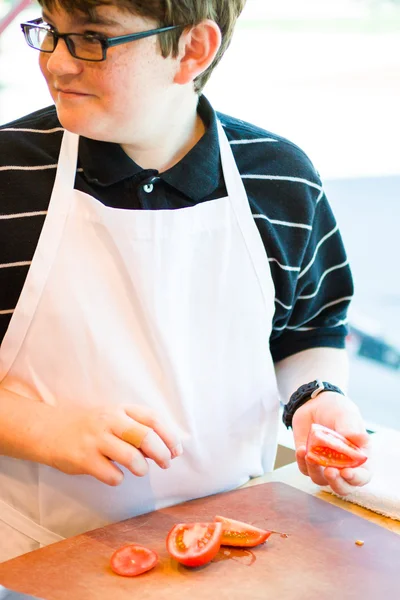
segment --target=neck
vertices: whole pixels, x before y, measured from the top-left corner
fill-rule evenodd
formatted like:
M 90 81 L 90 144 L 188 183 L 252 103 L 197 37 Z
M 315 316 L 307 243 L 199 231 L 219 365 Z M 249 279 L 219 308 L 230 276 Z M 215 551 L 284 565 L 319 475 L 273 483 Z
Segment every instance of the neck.
M 197 112 L 198 95 L 192 95 L 190 99 L 186 98 L 180 103 L 175 103 L 173 110 L 168 112 L 168 118 L 162 116 L 153 120 L 151 124 L 147 124 L 143 139 L 136 139 L 133 144 L 126 143 L 120 144 L 128 156 L 144 169 L 156 169 L 160 172 L 167 171 L 180 161 L 196 144 L 204 134 L 206 129 L 204 124 Z M 163 111 L 164 116 L 167 111 Z

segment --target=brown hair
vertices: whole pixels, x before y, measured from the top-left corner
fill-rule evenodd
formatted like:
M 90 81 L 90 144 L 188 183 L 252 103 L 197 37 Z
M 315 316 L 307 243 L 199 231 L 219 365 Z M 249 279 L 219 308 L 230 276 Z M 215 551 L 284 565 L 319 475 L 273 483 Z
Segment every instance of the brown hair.
M 137 15 L 155 20 L 161 26 L 174 25 L 193 26 L 206 19 L 210 19 L 217 23 L 221 31 L 222 37 L 221 46 L 213 62 L 208 69 L 196 78 L 194 83 L 195 91 L 200 93 L 231 42 L 234 28 L 236 22 L 247 0 L 99 0 L 39 0 L 40 5 L 51 10 L 60 6 L 68 12 L 81 11 L 93 17 L 97 5 L 113 5 Z M 178 52 L 179 38 L 181 33 L 179 29 L 161 34 L 159 39 L 162 54 L 165 58 L 170 55 L 176 56 Z

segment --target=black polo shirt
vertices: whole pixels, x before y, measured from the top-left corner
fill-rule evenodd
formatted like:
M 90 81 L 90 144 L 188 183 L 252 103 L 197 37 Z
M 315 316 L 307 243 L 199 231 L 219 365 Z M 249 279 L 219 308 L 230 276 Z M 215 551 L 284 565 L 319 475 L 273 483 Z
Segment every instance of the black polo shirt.
M 182 160 L 166 172 L 160 173 L 154 169 L 144 170 L 128 157 L 119 145 L 80 137 L 78 164 L 75 187 L 111 207 L 137 210 L 178 209 L 226 196 L 219 152 L 217 118 L 222 122 L 246 189 L 251 209 L 267 253 L 265 268 L 270 268 L 275 288 L 275 312 L 270 343 L 272 358 L 276 361 L 302 350 L 321 346 L 343 348 L 345 343 L 347 310 L 353 291 L 352 278 L 340 235 L 317 172 L 305 154 L 289 141 L 243 121 L 215 112 L 205 97 L 201 95 L 197 109 L 207 128 L 206 133 Z M 42 228 L 53 187 L 63 130 L 57 118 L 55 107 L 50 106 L 0 128 L 0 343 L 4 336 L 21 292 Z

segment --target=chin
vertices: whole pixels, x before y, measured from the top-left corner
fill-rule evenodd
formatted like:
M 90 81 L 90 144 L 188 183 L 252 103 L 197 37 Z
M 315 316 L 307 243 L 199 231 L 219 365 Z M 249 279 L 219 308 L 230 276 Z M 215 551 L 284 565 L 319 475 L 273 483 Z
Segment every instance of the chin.
M 91 118 L 90 113 L 79 114 L 79 111 L 64 110 L 62 107 L 56 105 L 57 115 L 62 127 L 72 133 L 89 138 L 101 141 L 112 141 L 111 137 L 104 128 L 104 120 L 100 121 L 103 126 L 100 130 L 99 126 L 99 120 L 94 117 Z
M 88 120 L 86 115 L 86 119 L 83 110 L 81 115 L 81 111 L 72 110 L 63 108 L 59 103 L 56 103 L 56 109 L 58 118 L 62 126 L 67 130 L 73 133 L 76 133 L 80 135 L 85 135 L 84 131 L 88 128 Z

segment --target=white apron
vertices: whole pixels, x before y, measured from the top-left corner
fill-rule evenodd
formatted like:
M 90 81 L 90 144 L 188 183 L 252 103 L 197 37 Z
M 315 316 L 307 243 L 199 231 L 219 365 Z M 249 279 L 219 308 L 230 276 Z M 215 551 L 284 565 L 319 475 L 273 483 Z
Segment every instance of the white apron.
M 132 210 L 108 208 L 92 197 L 74 189 L 79 136 L 64 132 L 55 183 L 41 236 L 17 306 L 0 350 L 0 385 L 32 399 L 54 405 L 143 404 L 172 419 L 180 431 L 184 452 L 166 472 L 150 461 L 149 474 L 139 479 L 127 471 L 120 487 L 110 487 L 89 476 L 70 476 L 44 465 L 0 456 L 0 561 L 97 527 L 194 498 L 232 489 L 272 469 L 276 453 L 279 400 L 269 342 L 274 311 L 274 289 L 267 256 L 249 206 L 248 199 L 229 144 L 222 127 L 218 124 L 222 162 L 228 197 L 177 210 Z

